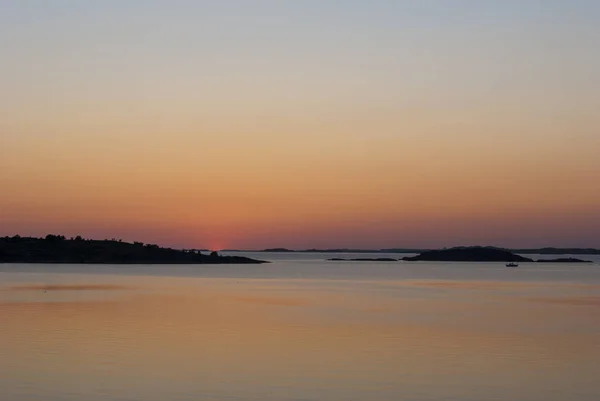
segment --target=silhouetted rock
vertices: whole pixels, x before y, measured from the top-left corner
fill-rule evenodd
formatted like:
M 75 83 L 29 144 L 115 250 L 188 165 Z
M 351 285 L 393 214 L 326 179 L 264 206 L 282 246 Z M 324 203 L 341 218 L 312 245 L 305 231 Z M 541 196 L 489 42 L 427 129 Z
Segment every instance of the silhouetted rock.
M 591 261 L 578 259 L 576 258 L 559 258 L 555 259 L 542 259 L 536 261 L 539 263 L 594 263 Z
M 507 250 L 493 247 L 457 247 L 448 249 L 427 251 L 413 257 L 405 257 L 401 260 L 408 261 L 450 261 L 473 262 L 533 262 L 533 260 L 514 254 Z
M 67 241 L 64 236 L 48 235 L 45 239 L 21 237 L 8 237 L 0 238 L 0 263 L 79 263 L 102 264 L 238 264 L 242 263 L 251 264 L 266 262 L 245 257 L 237 256 L 221 256 L 216 251 L 208 255 L 195 251 L 193 252 L 160 247 L 154 244 L 144 244 L 140 242 L 128 243 L 117 240 L 87 240 L 80 237 Z

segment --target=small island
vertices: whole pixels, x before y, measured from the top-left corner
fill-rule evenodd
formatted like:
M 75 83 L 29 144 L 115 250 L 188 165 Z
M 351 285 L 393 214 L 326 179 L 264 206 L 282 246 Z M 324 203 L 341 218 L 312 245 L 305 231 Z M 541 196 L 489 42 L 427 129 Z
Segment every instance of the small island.
M 405 257 L 401 260 L 408 261 L 446 261 L 469 262 L 533 262 L 532 259 L 526 258 L 501 248 L 474 246 L 472 247 L 458 247 L 446 249 L 426 251 L 416 256 L 410 257 Z
M 153 244 L 146 244 L 139 242 L 130 243 L 115 239 L 109 240 L 97 240 L 85 239 L 79 236 L 69 239 L 61 235 L 50 235 L 44 238 L 22 237 L 18 236 L 8 237 L 0 237 L 0 263 L 46 263 L 101 264 L 256 264 L 269 262 L 238 256 L 223 256 L 215 252 L 204 254 L 197 250 L 178 250 L 170 248 L 163 248 Z
M 416 256 L 410 257 L 405 257 L 400 260 L 407 261 L 440 261 L 463 262 L 514 262 L 559 263 L 594 263 L 591 261 L 578 259 L 570 257 L 566 258 L 548 259 L 533 260 L 516 254 L 506 249 L 498 248 L 489 246 L 485 247 L 481 246 L 473 246 L 469 247 L 456 247 L 447 249 L 426 251 Z
M 259 251 L 260 252 L 276 252 L 280 253 L 287 252 L 295 252 L 291 250 L 286 248 L 269 248 Z

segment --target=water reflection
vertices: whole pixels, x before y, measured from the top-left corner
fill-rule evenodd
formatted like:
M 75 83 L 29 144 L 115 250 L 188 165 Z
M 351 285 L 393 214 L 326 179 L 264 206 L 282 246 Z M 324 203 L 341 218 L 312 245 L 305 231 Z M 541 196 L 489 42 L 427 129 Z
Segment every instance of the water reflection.
M 111 284 L 36 284 L 32 285 L 22 285 L 9 287 L 8 290 L 15 291 L 85 291 L 93 291 L 116 290 L 123 290 L 132 289 L 133 287 Z
M 548 288 L 538 283 L 533 285 L 460 282 L 428 284 L 405 282 L 324 282 L 317 280 L 237 280 L 124 277 L 116 281 L 105 276 L 89 276 L 74 283 L 65 275 L 62 283 L 35 284 L 30 276 L 26 284 L 12 283 L 0 296 L 0 390 L 6 400 L 199 400 L 489 400 L 597 400 L 600 393 L 596 378 L 600 370 L 599 324 L 591 317 L 598 309 L 580 307 L 578 301 L 598 301 L 585 289 L 568 287 L 572 297 L 547 297 Z M 53 299 L 39 294 L 41 288 L 61 289 L 56 296 L 68 295 L 68 299 Z M 13 293 L 22 293 L 35 299 L 15 300 Z
M 578 297 L 573 297 L 535 298 L 528 299 L 535 302 L 541 302 L 553 304 L 558 304 L 578 306 L 600 306 L 600 296 L 586 296 L 588 297 L 576 296 Z

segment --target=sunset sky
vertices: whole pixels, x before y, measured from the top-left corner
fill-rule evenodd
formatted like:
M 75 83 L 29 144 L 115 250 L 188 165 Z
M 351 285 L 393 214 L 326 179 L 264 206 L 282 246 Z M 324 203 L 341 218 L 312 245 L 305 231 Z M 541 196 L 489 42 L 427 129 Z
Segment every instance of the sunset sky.
M 60 234 L 151 242 L 175 247 L 260 249 L 266 247 L 348 247 L 352 248 L 431 247 L 475 244 L 522 247 L 551 246 L 600 246 L 600 1 L 590 0 L 486 0 L 342 1 L 326 0 L 152 1 L 0 0 L 0 236 Z

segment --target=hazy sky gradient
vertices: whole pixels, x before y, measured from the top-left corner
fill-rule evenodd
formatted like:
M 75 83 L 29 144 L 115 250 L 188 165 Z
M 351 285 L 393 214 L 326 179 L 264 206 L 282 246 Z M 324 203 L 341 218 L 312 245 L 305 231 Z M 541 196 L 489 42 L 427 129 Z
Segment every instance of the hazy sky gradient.
M 600 246 L 600 1 L 499 1 L 451 0 L 429 1 L 13 1 L 2 0 L 0 12 L 0 235 L 40 235 L 50 232 L 93 237 L 119 237 L 182 247 L 238 248 L 287 247 L 398 247 L 488 244 L 511 246 Z

